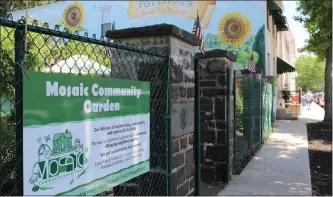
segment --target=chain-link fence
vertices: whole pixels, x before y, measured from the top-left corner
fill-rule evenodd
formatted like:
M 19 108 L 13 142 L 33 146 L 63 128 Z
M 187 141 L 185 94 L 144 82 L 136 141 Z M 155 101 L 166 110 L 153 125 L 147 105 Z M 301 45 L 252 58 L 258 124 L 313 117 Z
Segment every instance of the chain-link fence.
M 236 101 L 235 119 L 236 123 L 235 146 L 235 164 L 234 173 L 239 174 L 241 172 L 257 151 L 261 143 L 261 113 L 262 105 L 261 107 L 262 90 L 261 92 L 262 81 L 250 75 L 237 75 L 235 81 L 236 85 L 236 89 L 235 93 Z
M 273 85 L 269 83 L 265 82 L 263 82 L 262 87 L 262 142 L 265 142 L 271 134 L 272 132 L 272 115 L 273 95 Z
M 59 31 L 58 25 L 53 30 L 48 28 L 47 24 L 40 26 L 34 23 L 25 29 L 25 20 L 15 22 L 9 18 L 0 20 L 0 94 L 1 102 L 0 109 L 1 113 L 0 138 L 0 195 L 22 195 L 23 169 L 23 137 L 23 78 L 27 71 L 58 73 L 73 75 L 82 75 L 92 77 L 100 77 L 146 81 L 150 82 L 151 99 L 150 104 L 150 171 L 134 179 L 112 189 L 107 194 L 132 196 L 137 195 L 167 195 L 167 181 L 169 176 L 167 168 L 168 164 L 167 150 L 169 145 L 168 126 L 169 117 L 168 102 L 169 83 L 165 82 L 169 80 L 169 55 L 160 54 L 133 46 L 106 42 L 104 38 L 97 40 L 94 36 L 90 39 L 86 33 L 83 37 L 76 33 L 71 34 L 66 31 Z M 35 102 L 39 102 L 37 97 Z

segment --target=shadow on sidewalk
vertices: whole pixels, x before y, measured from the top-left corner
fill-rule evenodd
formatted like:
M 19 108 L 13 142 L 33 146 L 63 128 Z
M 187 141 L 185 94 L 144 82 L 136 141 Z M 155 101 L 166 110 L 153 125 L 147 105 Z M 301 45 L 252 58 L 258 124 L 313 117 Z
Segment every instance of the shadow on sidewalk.
M 276 127 L 276 131 L 271 135 L 269 140 L 263 145 L 261 149 L 245 168 L 243 172 L 239 175 L 234 176 L 231 181 L 219 195 L 311 195 L 311 184 L 310 171 L 308 159 L 308 143 L 306 131 L 306 124 L 308 121 L 313 122 L 307 118 L 294 121 L 280 120 L 275 123 Z

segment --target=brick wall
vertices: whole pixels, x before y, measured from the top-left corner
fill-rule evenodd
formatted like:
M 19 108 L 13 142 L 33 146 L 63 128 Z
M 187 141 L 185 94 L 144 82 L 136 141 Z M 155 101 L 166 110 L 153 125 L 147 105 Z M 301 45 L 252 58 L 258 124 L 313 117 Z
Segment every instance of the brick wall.
M 193 144 L 194 122 L 194 47 L 193 40 L 198 41 L 194 36 L 174 26 L 167 25 L 166 29 L 162 26 L 158 27 L 154 26 L 148 27 L 138 28 L 131 30 L 133 35 L 129 35 L 123 30 L 111 32 L 116 37 L 108 36 L 120 43 L 139 45 L 155 51 L 170 54 L 171 57 L 170 82 L 165 79 L 163 83 L 168 85 L 171 89 L 171 98 L 169 98 L 171 103 L 171 142 L 172 147 L 171 164 L 172 169 L 171 178 L 171 195 L 193 195 L 195 185 L 194 178 L 194 153 Z M 166 152 L 167 148 L 166 143 L 166 133 L 165 126 L 160 125 L 156 127 L 161 129 L 151 131 L 151 172 L 130 181 L 118 187 L 124 191 L 130 188 L 136 187 L 139 192 L 127 194 L 128 195 L 167 195 L 166 187 L 161 190 L 161 185 L 166 186 L 167 181 L 166 170 L 166 161 L 167 157 Z M 134 72 L 140 72 L 137 70 L 133 70 L 127 65 L 123 65 L 123 67 L 115 69 L 113 76 L 119 76 L 127 70 Z M 142 188 L 146 188 L 149 183 L 154 185 L 149 189 L 161 191 L 158 193 L 153 193 L 149 191 L 142 191 Z M 160 176 L 164 178 L 155 178 L 155 180 L 164 180 L 164 182 L 147 183 L 152 176 Z M 161 112 L 151 113 L 151 119 L 153 120 L 155 116 L 163 116 L 166 108 Z M 157 99 L 150 102 L 166 102 L 166 97 Z M 155 70 L 145 66 L 145 70 L 150 70 L 152 76 L 155 74 Z M 126 195 L 126 193 L 122 193 L 116 190 L 116 195 Z M 158 150 L 155 154 L 154 149 Z M 173 36 L 174 33 L 179 36 Z M 141 38 L 139 34 L 143 34 Z M 130 52 L 123 52 L 129 54 Z M 156 165 L 157 163 L 162 165 Z
M 210 184 L 227 182 L 231 179 L 233 166 L 233 150 L 234 128 L 234 113 L 233 104 L 234 100 L 233 93 L 233 85 L 234 81 L 233 76 L 233 72 L 234 60 L 226 57 L 226 53 L 223 51 L 213 51 L 206 53 L 207 58 L 200 57 L 199 63 L 200 65 L 200 83 L 201 95 L 200 100 L 201 130 L 201 147 L 202 152 L 201 163 L 201 180 Z
M 172 182 L 172 191 L 171 195 L 180 196 L 193 195 L 194 191 L 195 184 L 194 173 L 194 165 L 193 160 L 194 162 L 193 138 L 193 134 L 189 134 L 173 139 L 172 144 Z
M 172 87 L 171 91 L 172 99 L 171 97 L 172 107 L 171 132 L 173 149 L 172 152 L 172 173 L 171 177 L 172 181 L 172 191 L 171 195 L 176 195 L 180 196 L 189 195 L 193 195 L 195 185 L 194 184 L 194 151 L 193 147 L 194 121 L 194 95 L 195 91 L 194 76 L 194 49 L 193 45 L 184 42 L 176 38 L 171 38 L 171 67 Z
M 113 55 L 119 56 L 112 61 L 120 61 L 118 62 L 112 62 L 112 76 L 117 78 L 138 80 L 145 81 L 149 81 L 153 78 L 155 82 L 150 84 L 151 94 L 150 106 L 151 110 L 150 116 L 151 120 L 150 131 L 150 172 L 144 174 L 114 188 L 114 195 L 119 196 L 162 196 L 167 194 L 167 178 L 166 173 L 167 145 L 166 147 L 167 139 L 166 123 L 167 109 L 168 69 L 164 62 L 148 62 L 144 60 L 145 57 L 141 54 L 134 52 L 127 51 L 119 49 L 113 49 Z M 170 40 L 169 36 L 154 37 L 122 39 L 116 40 L 116 42 L 128 45 L 137 45 L 162 53 L 170 53 L 170 45 L 166 44 Z M 131 58 L 131 61 L 126 61 L 123 59 Z M 136 61 L 132 59 L 136 57 Z M 127 76 L 134 76 L 130 78 Z M 131 75 L 128 73 L 134 73 Z M 132 61 L 133 65 L 130 64 Z

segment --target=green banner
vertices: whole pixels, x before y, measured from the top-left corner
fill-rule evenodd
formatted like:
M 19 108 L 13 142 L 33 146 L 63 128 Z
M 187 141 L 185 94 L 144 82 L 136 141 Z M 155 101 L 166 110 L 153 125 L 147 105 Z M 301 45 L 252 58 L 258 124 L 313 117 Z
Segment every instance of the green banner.
M 23 120 L 24 124 L 23 131 L 23 175 L 24 195 L 96 195 L 149 171 L 150 167 L 150 84 L 146 82 L 72 75 L 35 72 L 28 72 L 23 83 Z
M 150 90 L 149 83 L 129 80 L 119 80 L 113 79 L 70 75 L 66 74 L 56 74 L 37 72 L 28 72 L 24 80 L 24 100 L 33 102 L 24 103 L 24 126 L 37 125 L 43 125 L 53 123 L 94 119 L 109 117 L 123 116 L 131 114 L 136 114 L 149 113 L 149 102 L 142 102 L 150 99 Z

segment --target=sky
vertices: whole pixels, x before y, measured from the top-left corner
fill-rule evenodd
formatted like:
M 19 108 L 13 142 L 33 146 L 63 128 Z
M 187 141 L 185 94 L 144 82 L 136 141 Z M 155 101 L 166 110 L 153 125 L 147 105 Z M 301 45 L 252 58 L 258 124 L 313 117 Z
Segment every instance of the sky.
M 309 36 L 309 35 L 307 31 L 303 26 L 304 25 L 298 22 L 293 19 L 293 16 L 298 15 L 298 12 L 296 12 L 296 1 L 283 1 L 284 9 L 284 14 L 287 18 L 289 25 L 289 27 L 291 30 L 296 43 L 296 50 L 304 46 L 306 38 L 307 40 Z M 298 58 L 301 53 L 299 53 L 297 50 L 296 55 Z

